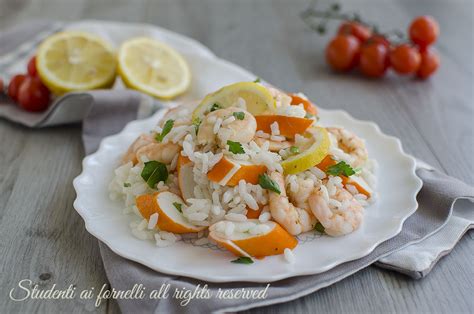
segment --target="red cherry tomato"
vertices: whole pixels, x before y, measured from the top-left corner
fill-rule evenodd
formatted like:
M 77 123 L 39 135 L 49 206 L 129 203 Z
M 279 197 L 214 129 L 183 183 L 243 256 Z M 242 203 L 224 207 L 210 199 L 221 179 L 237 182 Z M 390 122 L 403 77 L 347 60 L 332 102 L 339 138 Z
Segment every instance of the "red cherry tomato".
M 18 91 L 21 85 L 26 78 L 26 75 L 22 74 L 18 74 L 18 75 L 13 76 L 8 86 L 8 92 L 7 90 L 8 95 L 13 101 L 17 102 L 18 100 Z
M 48 106 L 50 98 L 50 93 L 46 86 L 45 87 L 38 77 L 27 77 L 21 85 L 18 92 L 18 102 L 21 107 L 26 110 L 36 112 L 45 110 Z
M 372 31 L 367 27 L 363 25 L 360 23 L 352 21 L 346 21 L 341 24 L 338 31 L 338 34 L 345 35 L 352 35 L 356 37 L 360 40 L 361 43 L 363 43 L 372 35 Z
M 359 63 L 359 68 L 363 74 L 369 77 L 382 77 L 385 73 L 388 67 L 389 61 L 388 55 L 389 49 L 382 43 L 371 43 L 362 46 L 361 51 Z
M 421 16 L 414 19 L 409 28 L 409 35 L 411 40 L 422 48 L 424 48 L 430 45 L 435 42 L 439 34 L 439 25 L 433 17 L 429 16 Z
M 27 71 L 30 76 L 37 76 L 36 62 L 36 58 L 34 55 L 29 61 L 27 67 Z
M 328 63 L 334 70 L 341 71 L 348 71 L 352 69 L 357 64 L 360 50 L 360 45 L 359 41 L 355 36 L 349 35 L 338 35 L 332 39 L 326 49 L 326 59 Z
M 422 78 L 420 79 L 425 79 L 432 75 L 438 69 L 440 62 L 440 58 L 436 51 L 433 49 L 427 48 L 429 49 L 424 49 L 421 53 L 421 63 L 419 68 L 417 72 L 417 77 Z
M 418 69 L 421 62 L 421 58 L 420 54 L 417 49 L 407 44 L 403 44 L 394 48 L 390 53 L 390 64 L 397 73 L 402 74 L 406 74 L 415 73 Z
M 377 34 L 372 36 L 367 40 L 366 44 L 378 43 L 382 44 L 388 49 L 390 48 L 390 44 L 389 40 L 385 37 L 381 35 Z

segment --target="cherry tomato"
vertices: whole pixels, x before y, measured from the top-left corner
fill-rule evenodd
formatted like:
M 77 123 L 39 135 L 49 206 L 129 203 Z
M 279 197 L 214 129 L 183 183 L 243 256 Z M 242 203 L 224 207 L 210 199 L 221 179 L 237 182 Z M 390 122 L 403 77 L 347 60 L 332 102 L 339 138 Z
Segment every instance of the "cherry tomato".
M 338 34 L 345 35 L 352 35 L 356 37 L 360 40 L 361 43 L 364 43 L 372 34 L 371 30 L 367 27 L 363 25 L 360 23 L 352 21 L 346 21 L 341 24 L 338 31 Z
M 32 77 L 28 76 L 21 85 L 18 92 L 18 102 L 21 107 L 26 110 L 36 112 L 45 110 L 48 106 L 50 98 L 50 93 L 46 86 L 45 87 L 38 77 Z
M 18 75 L 13 76 L 8 86 L 8 92 L 7 90 L 8 95 L 13 101 L 17 102 L 18 100 L 18 91 L 21 85 L 26 78 L 26 75 L 22 74 L 18 74 Z
M 36 62 L 36 58 L 34 55 L 29 61 L 27 67 L 27 71 L 30 76 L 37 76 Z
M 433 49 L 428 48 L 421 51 L 421 63 L 419 68 L 417 72 L 417 77 L 422 78 L 420 79 L 425 79 L 432 75 L 436 71 L 439 66 L 440 62 L 440 58 L 437 52 Z
M 390 44 L 389 40 L 385 37 L 381 35 L 377 34 L 373 35 L 366 41 L 366 44 L 379 43 L 383 44 L 388 50 L 390 48 Z
M 390 64 L 397 73 L 402 74 L 406 74 L 415 73 L 418 69 L 421 62 L 421 58 L 420 54 L 418 50 L 408 44 L 401 44 L 393 49 L 390 53 Z
M 421 16 L 414 19 L 409 28 L 409 35 L 411 40 L 422 48 L 424 48 L 435 42 L 439 34 L 439 25 L 433 17 L 429 16 Z
M 363 74 L 369 77 L 382 77 L 385 73 L 388 67 L 389 61 L 388 55 L 389 49 L 382 43 L 371 43 L 362 46 L 361 51 L 359 63 L 359 68 Z
M 348 71 L 352 69 L 357 64 L 359 55 L 360 48 L 360 44 L 358 39 L 354 36 L 350 35 L 338 35 L 332 39 L 326 49 L 326 59 L 328 63 L 334 70 L 341 71 Z

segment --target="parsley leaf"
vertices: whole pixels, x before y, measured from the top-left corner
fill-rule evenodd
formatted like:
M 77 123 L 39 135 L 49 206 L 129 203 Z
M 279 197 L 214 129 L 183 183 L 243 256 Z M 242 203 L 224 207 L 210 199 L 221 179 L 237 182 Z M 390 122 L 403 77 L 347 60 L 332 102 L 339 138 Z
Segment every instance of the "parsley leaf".
M 126 182 L 122 185 L 125 187 L 131 187 L 131 183 Z
M 182 204 L 177 202 L 173 202 L 173 206 L 181 213 L 182 213 Z
M 314 115 L 307 113 L 305 114 L 305 118 L 310 119 L 314 117 Z
M 234 154 L 244 154 L 245 152 L 241 144 L 241 143 L 228 140 L 227 143 L 227 144 L 229 147 L 229 151 Z
M 347 177 L 351 176 L 351 175 L 355 174 L 355 172 L 353 168 L 349 165 L 343 161 L 340 161 L 340 162 L 336 164 L 329 167 L 326 171 L 327 174 L 335 176 L 343 175 Z
M 195 134 L 197 135 L 199 130 L 200 124 L 201 126 L 202 119 L 199 118 L 195 118 L 192 122 L 192 123 L 195 127 Z
M 289 149 L 292 154 L 298 154 L 300 152 L 298 147 L 294 146 L 291 146 L 290 149 Z
M 215 103 L 211 106 L 210 111 L 210 112 L 217 111 L 215 110 L 221 109 L 221 105 L 217 104 L 219 103 Z
M 315 228 L 315 230 L 320 233 L 324 233 L 325 232 L 325 228 L 319 221 L 315 226 L 314 230 Z
M 240 120 L 244 120 L 245 116 L 245 113 L 243 112 L 234 112 L 233 115 L 236 119 Z
M 156 184 L 161 181 L 165 182 L 167 180 L 168 176 L 168 171 L 165 164 L 162 163 L 157 161 L 148 161 L 150 162 L 145 162 L 144 167 L 141 173 L 141 177 L 146 181 L 147 185 L 151 188 L 155 188 Z
M 162 132 L 157 134 L 155 138 L 158 142 L 162 142 L 162 141 L 166 135 L 170 132 L 173 127 L 174 124 L 174 120 L 170 119 L 166 121 L 164 126 Z
M 280 194 L 281 192 L 279 185 L 265 173 L 263 175 L 259 175 L 259 185 L 263 188 L 277 193 Z
M 245 264 L 252 264 L 254 263 L 252 259 L 248 257 L 239 257 L 238 259 L 231 261 L 232 263 Z
M 256 83 L 260 83 L 261 81 L 261 79 L 257 77 L 253 82 Z

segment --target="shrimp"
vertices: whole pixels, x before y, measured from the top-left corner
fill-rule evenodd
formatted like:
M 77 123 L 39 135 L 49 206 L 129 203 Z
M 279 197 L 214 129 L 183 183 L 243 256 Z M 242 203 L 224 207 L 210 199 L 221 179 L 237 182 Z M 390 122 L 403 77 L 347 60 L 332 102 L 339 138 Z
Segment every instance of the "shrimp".
M 181 147 L 178 145 L 170 142 L 166 143 L 159 143 L 155 142 L 142 147 L 136 151 L 136 155 L 138 160 L 141 156 L 144 156 L 150 160 L 155 160 L 166 164 L 170 164 L 175 156 L 181 151 Z
M 308 203 L 311 210 L 314 215 L 324 227 L 327 234 L 331 236 L 340 236 L 348 234 L 356 230 L 360 225 L 363 219 L 363 208 L 352 195 L 346 190 L 338 186 L 334 198 L 334 199 L 340 202 L 346 208 L 331 208 L 320 189 L 315 189 L 308 199 Z
M 207 115 L 202 122 L 199 128 L 197 138 L 198 143 L 204 145 L 209 144 L 213 144 L 217 141 L 221 147 L 225 147 L 228 140 L 243 143 L 249 143 L 255 136 L 257 125 L 256 121 L 253 115 L 242 109 L 233 107 L 216 110 Z M 245 114 L 242 120 L 234 116 L 234 113 L 241 113 Z M 219 123 L 218 118 L 221 124 L 220 127 L 216 127 L 216 123 Z
M 171 162 L 176 154 L 178 154 L 181 149 L 179 145 L 171 143 L 160 143 L 156 142 L 152 134 L 141 134 L 130 146 L 125 154 L 122 159 L 123 164 L 131 162 L 135 165 L 139 162 L 139 156 L 146 156 L 150 160 L 156 160 L 167 164 Z
M 305 209 L 309 209 L 308 203 L 308 199 L 314 189 L 314 184 L 313 180 L 296 177 L 296 189 L 292 189 L 291 186 L 288 194 L 290 199 L 297 207 Z
M 279 152 L 280 150 L 288 148 L 292 146 L 292 143 L 288 141 L 281 141 L 281 142 L 269 140 L 269 139 L 259 137 L 255 137 L 253 140 L 259 147 L 263 146 L 265 142 L 269 142 L 269 150 L 272 152 Z
M 357 167 L 361 166 L 368 158 L 368 153 L 365 144 L 363 140 L 353 133 L 349 131 L 342 128 L 332 127 L 327 128 L 327 131 L 334 135 L 337 141 L 339 148 L 354 158 L 351 166 Z
M 305 210 L 294 206 L 289 200 L 286 194 L 284 181 L 282 173 L 277 172 L 272 172 L 270 176 L 279 186 L 281 193 L 279 194 L 275 192 L 269 192 L 269 207 L 272 217 L 290 233 L 290 234 L 295 235 L 312 230 L 316 223 L 316 219 L 311 212 Z
M 122 158 L 122 164 L 125 164 L 131 161 L 134 165 L 138 163 L 138 159 L 136 153 L 139 149 L 150 144 L 155 142 L 154 138 L 152 134 L 141 134 L 129 147 L 127 151 Z

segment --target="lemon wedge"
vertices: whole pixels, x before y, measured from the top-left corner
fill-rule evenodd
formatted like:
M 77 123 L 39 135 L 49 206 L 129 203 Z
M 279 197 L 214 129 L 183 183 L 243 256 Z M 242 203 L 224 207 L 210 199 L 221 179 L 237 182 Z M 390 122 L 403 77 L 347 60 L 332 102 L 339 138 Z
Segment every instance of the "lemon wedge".
M 207 95 L 193 112 L 193 121 L 200 118 L 210 111 L 210 110 L 215 104 L 220 108 L 228 108 L 238 103 L 239 98 L 241 98 L 245 101 L 247 109 L 252 115 L 258 115 L 275 108 L 275 101 L 267 88 L 255 82 L 240 82 L 225 86 L 213 93 Z
M 131 39 L 123 43 L 118 54 L 118 67 L 120 75 L 125 84 L 129 87 L 159 98 L 169 99 L 177 96 L 187 90 L 191 81 L 191 73 L 187 63 L 179 53 L 167 45 L 163 43 L 150 38 L 142 37 Z
M 328 134 L 325 128 L 319 127 L 312 127 L 308 133 L 314 138 L 314 142 L 308 148 L 304 150 L 300 153 L 289 158 L 281 162 L 281 164 L 285 174 L 294 174 L 299 173 L 308 169 L 320 163 L 327 155 L 329 150 L 330 142 Z
M 39 76 L 45 85 L 56 94 L 79 90 L 85 90 L 109 87 L 113 84 L 116 74 L 116 60 L 111 46 L 107 43 L 98 37 L 84 32 L 65 31 L 53 35 L 45 39 L 41 44 L 38 49 L 36 57 L 36 64 Z

